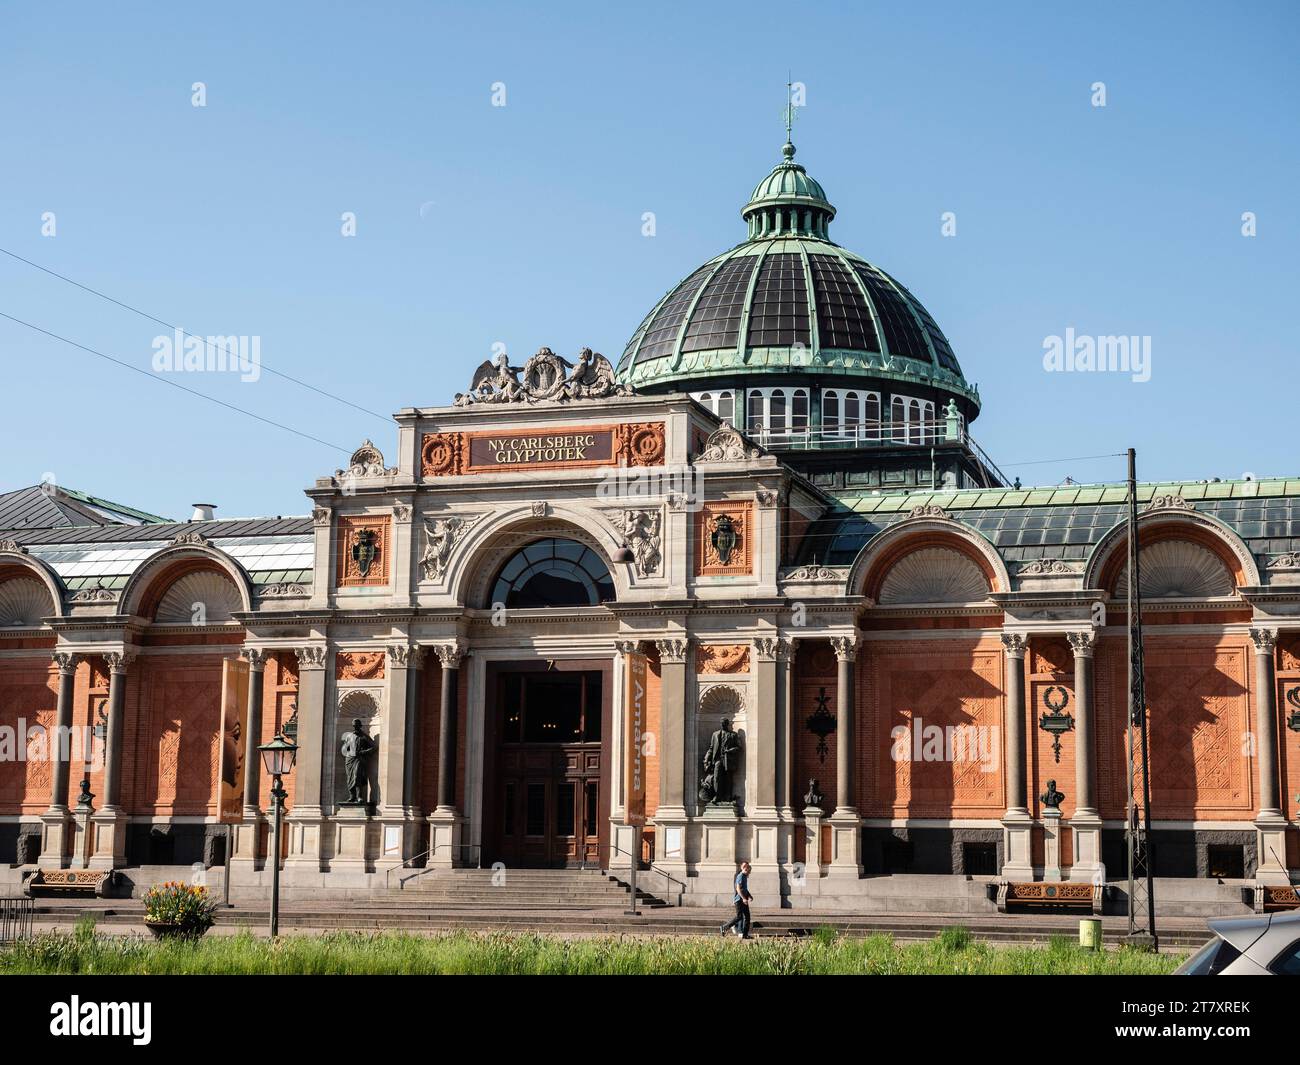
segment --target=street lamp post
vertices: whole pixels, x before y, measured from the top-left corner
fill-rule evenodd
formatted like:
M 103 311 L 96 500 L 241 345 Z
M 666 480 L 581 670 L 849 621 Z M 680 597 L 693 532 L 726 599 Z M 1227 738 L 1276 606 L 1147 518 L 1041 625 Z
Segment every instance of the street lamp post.
M 271 859 L 272 867 L 272 892 L 270 916 L 270 934 L 273 939 L 278 935 L 279 899 L 279 882 L 281 843 L 281 830 L 284 799 L 288 796 L 282 785 L 282 777 L 292 770 L 298 748 L 285 740 L 282 734 L 278 734 L 271 742 L 257 747 L 262 755 L 266 771 L 273 779 L 271 794 L 274 807 L 273 838 Z

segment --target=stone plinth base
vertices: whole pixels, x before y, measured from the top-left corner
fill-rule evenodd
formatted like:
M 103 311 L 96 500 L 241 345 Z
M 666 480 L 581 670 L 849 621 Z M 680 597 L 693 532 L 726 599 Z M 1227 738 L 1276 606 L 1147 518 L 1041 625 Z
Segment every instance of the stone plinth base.
M 1274 886 L 1289 886 L 1290 880 L 1286 865 L 1286 833 L 1289 823 L 1280 813 L 1272 816 L 1262 815 L 1256 821 L 1258 864 L 1256 875 L 1256 884 Z
M 331 857 L 329 861 L 330 870 L 351 871 L 370 871 L 380 848 L 380 824 L 370 813 L 366 804 L 353 805 L 342 805 L 337 808 L 331 821 L 332 837 Z
M 53 808 L 41 815 L 42 827 L 40 853 L 38 859 L 38 865 L 43 868 L 60 869 L 70 865 L 75 839 L 75 823 L 67 808 Z
M 1027 812 L 1009 812 L 1002 820 L 1004 832 L 1004 862 L 1000 876 L 1005 880 L 1023 882 L 1034 880 L 1032 860 L 1032 833 L 1033 823 Z
M 857 880 L 862 876 L 861 845 L 861 820 L 855 810 L 837 810 L 827 821 L 831 829 L 831 864 L 826 870 L 826 878 L 834 880 Z
M 429 853 L 427 863 L 428 867 L 447 868 L 480 864 L 475 860 L 466 860 L 471 857 L 476 859 L 478 855 L 467 854 L 463 842 L 464 819 L 453 809 L 440 807 L 427 817 L 429 828 Z
M 89 846 L 90 854 L 86 867 L 92 869 L 110 869 L 125 866 L 127 816 L 120 809 L 103 809 L 89 816 L 89 826 L 82 831 L 89 831 L 94 837 Z

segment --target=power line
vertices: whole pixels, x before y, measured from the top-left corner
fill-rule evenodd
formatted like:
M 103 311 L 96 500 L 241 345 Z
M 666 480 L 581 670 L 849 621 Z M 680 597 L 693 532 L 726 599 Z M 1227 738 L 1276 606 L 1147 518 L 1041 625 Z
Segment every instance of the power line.
M 1089 461 L 1099 459 L 1117 457 L 1125 457 L 1125 453 L 1109 453 L 1096 455 L 1024 461 L 1015 463 L 1001 463 L 1000 466 L 1018 466 L 1048 464 L 1067 462 Z
M 151 380 L 177 388 L 192 395 L 303 438 L 337 450 L 346 454 L 351 454 L 348 449 L 283 424 L 186 386 L 169 378 L 163 377 L 36 325 L 0 311 L 1 317 L 96 356 L 109 362 L 142 375 Z
M 205 338 L 197 336 L 177 326 L 55 271 L 25 258 L 0 246 L 0 252 L 62 281 L 155 323 L 166 327 L 185 336 L 203 343 L 205 347 L 211 346 L 211 342 Z M 259 367 L 267 372 L 381 420 L 391 425 L 390 418 L 292 376 L 279 371 L 259 361 Z

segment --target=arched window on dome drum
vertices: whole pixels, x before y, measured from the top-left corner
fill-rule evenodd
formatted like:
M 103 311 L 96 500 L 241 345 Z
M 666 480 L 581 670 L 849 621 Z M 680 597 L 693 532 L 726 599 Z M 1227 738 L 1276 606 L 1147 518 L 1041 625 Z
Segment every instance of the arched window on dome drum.
M 823 390 L 822 405 L 822 414 L 823 434 L 830 436 L 841 436 L 840 407 L 840 402 L 837 390 Z
M 864 400 L 863 433 L 868 442 L 881 442 L 881 411 L 880 398 L 877 393 L 867 393 Z
M 765 430 L 765 396 L 761 390 L 750 390 L 748 397 L 747 428 L 751 433 L 760 434 Z
M 852 438 L 858 438 L 861 419 L 860 412 L 861 397 L 857 391 L 847 391 L 845 397 L 843 416 L 843 435 Z
M 906 442 L 906 402 L 900 397 L 894 397 L 891 404 L 891 437 L 894 442 Z
M 921 407 L 920 401 L 914 399 L 909 402 L 908 416 L 909 443 L 921 445 L 923 431 Z
M 784 435 L 788 431 L 789 425 L 787 403 L 785 392 L 781 389 L 775 389 L 771 392 L 767 423 L 768 430 L 772 433 Z
M 614 584 L 605 563 L 595 551 L 580 542 L 559 538 L 546 538 L 530 543 L 512 556 L 501 568 L 493 585 L 491 603 L 518 608 L 536 608 L 570 606 L 594 606 L 615 599 Z
M 806 434 L 808 429 L 808 417 L 809 413 L 808 400 L 808 393 L 806 389 L 795 389 L 792 394 L 791 403 L 791 418 L 790 427 L 793 434 Z
M 735 394 L 730 390 L 723 390 L 716 393 L 709 392 L 693 393 L 691 397 L 703 405 L 721 420 L 728 423 L 734 423 Z

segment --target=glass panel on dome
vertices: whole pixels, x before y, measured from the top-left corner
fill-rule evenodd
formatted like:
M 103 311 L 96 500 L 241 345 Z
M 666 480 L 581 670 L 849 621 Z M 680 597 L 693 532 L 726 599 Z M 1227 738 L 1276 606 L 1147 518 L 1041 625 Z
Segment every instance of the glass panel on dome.
M 810 337 L 807 297 L 802 256 L 792 253 L 773 253 L 764 258 L 754 292 L 749 321 L 748 347 L 787 347 L 797 344 L 809 345 Z
M 854 268 L 870 295 L 884 332 L 885 341 L 891 355 L 909 357 L 927 362 L 932 362 L 929 349 L 906 300 L 890 283 L 883 274 L 868 264 L 854 262 Z
M 737 340 L 745 295 L 758 258 L 752 254 L 726 261 L 709 281 L 695 307 L 682 346 L 684 352 L 735 347 Z
M 670 354 L 673 350 L 683 320 L 695 295 L 714 268 L 714 264 L 710 263 L 696 271 L 683 281 L 663 305 L 646 331 L 643 343 L 636 356 L 637 362 L 643 362 Z
M 875 327 L 859 286 L 841 260 L 834 255 L 809 255 L 815 292 L 820 344 L 822 348 L 861 350 L 877 352 L 881 350 Z
M 916 297 L 902 284 L 889 277 L 893 284 L 904 293 L 923 324 L 933 346 L 940 365 L 947 370 L 960 375 L 961 369 L 947 339 L 939 328 L 938 324 Z

